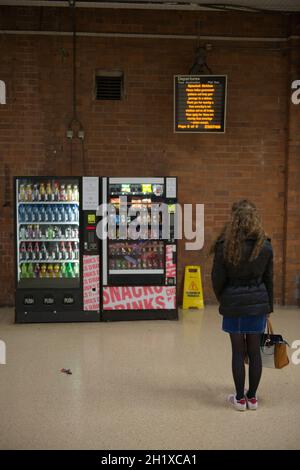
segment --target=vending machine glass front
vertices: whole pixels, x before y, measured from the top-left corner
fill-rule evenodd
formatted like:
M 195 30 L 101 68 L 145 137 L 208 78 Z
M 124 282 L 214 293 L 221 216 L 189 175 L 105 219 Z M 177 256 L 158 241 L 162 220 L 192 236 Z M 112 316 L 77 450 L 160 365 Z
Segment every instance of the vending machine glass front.
M 79 182 L 78 178 L 59 178 L 55 179 L 42 177 L 25 177 L 16 179 L 16 225 L 17 247 L 16 259 L 17 267 L 17 282 L 19 288 L 75 288 L 80 286 L 80 271 L 79 216 L 80 199 Z

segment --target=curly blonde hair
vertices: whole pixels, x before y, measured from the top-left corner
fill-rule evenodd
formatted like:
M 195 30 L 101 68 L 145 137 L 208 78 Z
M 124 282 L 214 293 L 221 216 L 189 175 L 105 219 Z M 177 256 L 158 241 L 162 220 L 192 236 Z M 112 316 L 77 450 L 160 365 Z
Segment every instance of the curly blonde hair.
M 261 249 L 263 244 L 267 237 L 262 226 L 261 218 L 254 204 L 246 200 L 242 200 L 242 204 L 236 203 L 236 207 L 232 211 L 229 223 L 225 226 L 224 233 L 224 259 L 228 262 L 234 265 L 238 265 L 242 258 L 242 249 L 244 240 L 251 237 L 255 238 L 255 243 L 249 259 L 251 261 L 257 257 Z
M 231 214 L 233 214 L 237 209 L 245 207 L 245 208 L 250 207 L 251 207 L 256 210 L 256 207 L 252 202 L 247 199 L 243 199 L 233 203 L 231 209 Z M 209 251 L 209 254 L 214 254 L 216 249 L 217 244 L 220 240 L 224 240 L 225 236 L 226 228 L 228 224 L 225 224 L 221 232 L 217 238 L 213 242 Z

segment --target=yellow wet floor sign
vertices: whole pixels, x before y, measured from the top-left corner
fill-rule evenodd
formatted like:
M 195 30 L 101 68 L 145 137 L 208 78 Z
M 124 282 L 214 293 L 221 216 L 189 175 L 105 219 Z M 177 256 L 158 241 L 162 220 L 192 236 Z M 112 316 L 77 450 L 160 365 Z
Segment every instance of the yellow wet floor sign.
M 202 286 L 201 277 L 201 273 L 200 266 L 186 266 L 185 269 L 184 285 L 183 302 L 183 309 L 196 308 L 200 309 L 204 307 Z

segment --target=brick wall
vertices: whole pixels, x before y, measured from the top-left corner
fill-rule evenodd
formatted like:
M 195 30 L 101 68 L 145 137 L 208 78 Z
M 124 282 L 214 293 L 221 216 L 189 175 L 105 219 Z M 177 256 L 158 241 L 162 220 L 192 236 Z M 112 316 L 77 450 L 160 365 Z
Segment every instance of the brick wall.
M 173 74 L 186 74 L 193 63 L 196 41 L 167 39 L 79 37 L 77 47 L 78 114 L 86 132 L 84 147 L 86 175 L 136 176 L 175 175 L 179 176 L 179 199 L 181 203 L 205 203 L 205 247 L 199 252 L 186 252 L 182 241 L 179 248 L 180 278 L 185 264 L 201 264 L 203 273 L 203 282 L 206 302 L 214 301 L 210 280 L 211 259 L 208 255 L 209 246 L 226 220 L 233 201 L 246 197 L 252 199 L 260 208 L 266 230 L 272 236 L 275 252 L 275 298 L 281 301 L 283 280 L 287 286 L 286 303 L 296 303 L 295 278 L 300 273 L 299 210 L 299 142 L 295 136 L 300 134 L 300 120 L 295 116 L 290 130 L 291 146 L 287 145 L 290 56 L 285 47 L 273 43 L 212 41 L 213 48 L 208 57 L 208 62 L 214 74 L 228 74 L 227 129 L 225 135 L 178 135 L 173 133 Z M 74 142 L 72 150 L 66 136 L 66 129 L 72 114 L 72 37 L 56 35 L 17 35 L 1 34 L 0 39 L 0 78 L 7 83 L 7 105 L 0 107 L 0 151 L 1 181 L 0 236 L 1 277 L 0 304 L 12 304 L 14 284 L 13 269 L 13 206 L 2 207 L 5 165 L 11 175 L 71 174 L 83 174 L 82 148 L 80 142 Z M 171 34 L 197 34 L 199 21 L 202 35 L 285 37 L 287 33 L 286 16 L 204 12 L 121 11 L 85 9 L 78 16 L 77 31 Z M 0 30 L 71 31 L 71 22 L 68 9 L 0 7 Z M 95 102 L 93 95 L 93 77 L 95 69 L 122 70 L 125 75 L 125 98 L 119 102 Z M 285 167 L 287 150 L 290 156 L 289 177 L 288 236 L 286 280 L 283 276 L 284 210 Z M 6 191 L 12 198 L 12 185 L 9 179 Z

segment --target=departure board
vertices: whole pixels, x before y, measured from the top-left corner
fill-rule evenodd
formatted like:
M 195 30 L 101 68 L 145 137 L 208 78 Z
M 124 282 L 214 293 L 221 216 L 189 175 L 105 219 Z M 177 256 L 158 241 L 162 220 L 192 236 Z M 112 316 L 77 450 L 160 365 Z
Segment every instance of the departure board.
M 227 76 L 197 75 L 179 75 L 174 77 L 174 131 L 184 133 L 195 132 L 197 133 L 212 132 L 225 133 L 226 104 L 226 94 Z

